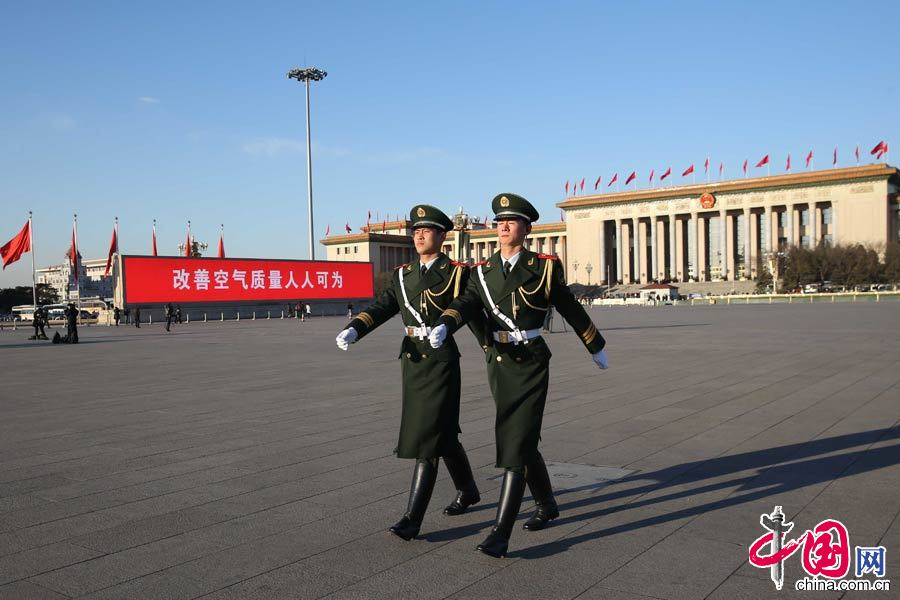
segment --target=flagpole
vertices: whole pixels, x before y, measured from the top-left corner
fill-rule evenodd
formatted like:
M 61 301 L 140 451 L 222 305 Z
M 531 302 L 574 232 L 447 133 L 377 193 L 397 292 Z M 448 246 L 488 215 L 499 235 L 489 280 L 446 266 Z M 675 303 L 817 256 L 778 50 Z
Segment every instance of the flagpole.
M 76 279 L 77 303 L 78 315 L 78 319 L 80 322 L 80 308 L 81 304 L 80 291 L 80 278 L 78 275 L 78 258 L 77 260 L 78 253 L 77 230 L 77 214 L 73 214 L 73 237 L 75 242 L 74 246 L 75 246 L 73 253 L 73 262 L 76 271 L 75 275 Z
M 29 237 L 31 254 L 32 270 L 33 292 L 33 303 L 35 312 L 37 308 L 36 282 L 35 267 L 35 259 L 34 240 L 32 220 L 32 211 L 29 211 Z

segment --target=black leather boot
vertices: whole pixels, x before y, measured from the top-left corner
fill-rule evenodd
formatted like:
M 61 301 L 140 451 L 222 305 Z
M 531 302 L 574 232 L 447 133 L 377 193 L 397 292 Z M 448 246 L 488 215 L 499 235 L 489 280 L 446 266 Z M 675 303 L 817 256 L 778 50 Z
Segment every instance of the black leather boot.
M 469 506 L 476 504 L 480 501 L 480 494 L 474 479 L 471 467 L 464 449 L 458 442 L 454 449 L 443 456 L 444 462 L 457 490 L 456 498 L 444 509 L 443 514 L 450 516 L 462 515 Z
M 534 463 L 526 466 L 526 480 L 536 505 L 535 513 L 524 523 L 523 528 L 529 531 L 535 531 L 543 529 L 554 519 L 559 516 L 558 506 L 554 498 L 549 474 L 542 456 L 538 453 L 537 458 Z
M 412 539 L 418 534 L 434 488 L 437 474 L 437 459 L 421 459 L 417 461 L 413 476 L 407 510 L 405 514 L 397 523 L 390 527 L 391 532 L 401 538 L 408 541 Z
M 496 523 L 485 540 L 477 546 L 477 550 L 492 557 L 504 557 L 507 552 L 509 539 L 520 508 L 525 486 L 525 477 L 523 473 L 512 470 L 505 470 L 499 498 Z

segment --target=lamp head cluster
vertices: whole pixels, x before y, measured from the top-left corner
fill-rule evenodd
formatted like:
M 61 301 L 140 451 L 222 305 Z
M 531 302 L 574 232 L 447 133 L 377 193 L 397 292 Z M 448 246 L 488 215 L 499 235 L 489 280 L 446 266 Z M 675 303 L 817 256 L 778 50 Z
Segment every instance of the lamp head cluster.
M 291 69 L 287 74 L 288 79 L 295 79 L 299 82 L 314 81 L 320 81 L 327 76 L 327 72 L 313 67 L 306 68 L 297 68 Z

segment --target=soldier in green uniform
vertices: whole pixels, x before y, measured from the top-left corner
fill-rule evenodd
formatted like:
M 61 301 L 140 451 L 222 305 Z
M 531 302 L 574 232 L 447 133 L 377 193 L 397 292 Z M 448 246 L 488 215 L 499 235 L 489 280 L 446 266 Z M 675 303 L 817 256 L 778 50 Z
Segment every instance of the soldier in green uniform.
M 393 272 L 390 286 L 372 305 L 356 316 L 336 338 L 337 346 L 344 350 L 398 313 L 402 317 L 403 337 L 400 354 L 402 377 L 402 417 L 396 453 L 398 457 L 417 459 L 406 513 L 389 531 L 408 541 L 418 535 L 435 484 L 439 458 L 443 458 L 457 491 L 456 499 L 443 510 L 446 515 L 458 515 L 481 499 L 466 454 L 458 440 L 461 381 L 458 349 L 454 342 L 435 351 L 429 346 L 428 335 L 442 313 L 466 286 L 469 270 L 465 265 L 453 262 L 441 250 L 446 234 L 453 226 L 452 222 L 440 209 L 427 205 L 417 205 L 410 212 L 415 247 L 420 259 Z M 485 346 L 486 319 L 470 321 L 470 327 L 481 345 Z
M 527 482 L 536 504 L 536 512 L 524 525 L 525 530 L 540 530 L 559 514 L 546 466 L 538 449 L 543 413 L 548 390 L 550 350 L 540 334 L 546 313 L 552 305 L 573 328 L 599 367 L 603 369 L 609 367 L 603 349 L 605 341 L 566 285 L 562 267 L 555 256 L 536 254 L 524 248 L 525 240 L 538 216 L 536 209 L 524 198 L 509 193 L 497 195 L 492 202 L 499 242 L 499 251 L 473 270 L 467 288 L 444 312 L 429 337 L 430 345 L 439 349 L 462 324 L 487 312 L 490 318 L 492 344 L 486 354 L 488 377 L 496 408 L 495 428 L 497 452 L 496 465 L 505 469 L 498 505 L 496 525 L 477 550 L 498 558 L 505 555 Z

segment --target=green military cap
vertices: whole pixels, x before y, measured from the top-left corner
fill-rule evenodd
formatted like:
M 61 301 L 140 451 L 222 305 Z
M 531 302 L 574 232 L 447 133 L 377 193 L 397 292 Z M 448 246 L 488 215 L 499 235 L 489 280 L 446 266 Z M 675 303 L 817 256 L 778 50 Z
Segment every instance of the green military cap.
M 447 231 L 453 229 L 453 222 L 446 214 L 439 209 L 433 206 L 424 204 L 420 204 L 413 207 L 410 212 L 410 219 L 413 229 L 420 227 L 432 227 Z
M 524 219 L 529 222 L 536 222 L 539 218 L 539 213 L 529 201 L 518 195 L 510 193 L 504 193 L 496 196 L 492 202 L 492 209 L 495 215 L 494 221 L 504 217 L 512 217 Z

